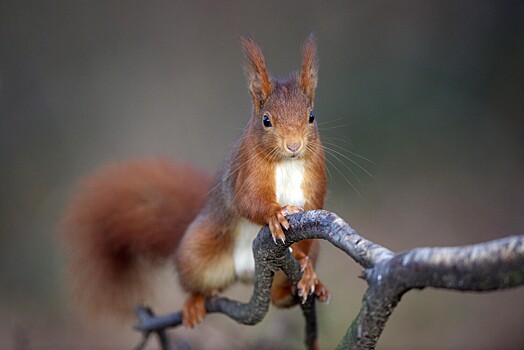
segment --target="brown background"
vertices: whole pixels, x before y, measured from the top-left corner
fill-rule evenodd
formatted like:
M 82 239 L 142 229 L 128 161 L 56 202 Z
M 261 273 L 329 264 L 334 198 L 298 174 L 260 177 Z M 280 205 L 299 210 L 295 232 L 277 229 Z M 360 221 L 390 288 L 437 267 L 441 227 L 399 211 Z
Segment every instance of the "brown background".
M 373 174 L 373 178 L 339 154 L 330 157 L 330 190 L 327 209 L 337 212 L 364 236 L 396 251 L 422 246 L 466 244 L 524 232 L 524 13 L 522 3 L 500 1 L 350 2 L 250 1 L 214 2 L 1 1 L 0 14 L 0 348 L 41 349 L 128 349 L 139 340 L 136 333 L 101 324 L 88 326 L 80 319 L 59 280 L 62 260 L 54 240 L 55 228 L 73 185 L 83 175 L 105 162 L 151 154 L 187 159 L 212 172 L 246 123 L 251 111 L 236 34 L 252 34 L 262 45 L 272 74 L 281 76 L 300 66 L 300 46 L 309 32 L 316 31 L 319 41 L 320 77 L 315 110 L 324 140 Z M 472 294 L 431 290 L 408 292 L 393 314 L 380 341 L 378 349 L 516 349 L 524 347 L 524 288 L 489 294 Z M 215 314 L 196 330 L 170 332 L 179 341 L 186 341 L 198 348 L 302 348 L 302 322 L 299 311 L 272 310 L 263 323 L 254 327 L 242 326 Z M 333 348 L 358 310 L 365 283 L 357 278 L 359 267 L 332 247 L 324 244 L 318 271 L 334 295 L 330 305 L 319 305 L 321 341 L 326 348 Z M 163 312 L 179 309 L 183 297 L 179 292 L 162 292 Z M 246 300 L 250 289 L 239 285 L 229 294 Z M 172 282 L 167 278 L 159 281 L 167 289 Z M 372 164 L 348 152 L 372 159 Z

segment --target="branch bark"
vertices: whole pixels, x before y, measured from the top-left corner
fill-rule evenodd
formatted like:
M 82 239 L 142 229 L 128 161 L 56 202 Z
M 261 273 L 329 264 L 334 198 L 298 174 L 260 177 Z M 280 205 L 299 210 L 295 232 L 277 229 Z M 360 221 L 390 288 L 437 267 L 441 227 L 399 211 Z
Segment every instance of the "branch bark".
M 269 294 L 274 272 L 280 268 L 296 283 L 300 280 L 301 274 L 298 262 L 291 255 L 288 248 L 292 243 L 305 239 L 325 239 L 343 251 L 364 268 L 364 277 L 369 286 L 363 298 L 361 310 L 338 345 L 337 349 L 374 349 L 387 321 L 403 294 L 412 289 L 429 287 L 469 291 L 490 291 L 524 285 L 524 235 L 508 237 L 474 245 L 454 247 L 417 248 L 396 254 L 385 248 L 362 237 L 343 220 L 335 214 L 324 210 L 315 210 L 288 216 L 291 227 L 286 233 L 286 242 L 274 244 L 267 226 L 262 229 L 253 244 L 256 280 L 252 297 L 248 303 L 241 303 L 224 298 L 210 299 L 205 303 L 208 313 L 221 312 L 243 324 L 255 324 L 261 321 L 269 308 Z M 138 308 L 140 323 L 134 327 L 144 334 L 145 339 L 152 333 L 158 334 L 161 340 L 165 337 L 164 330 L 169 327 L 175 327 L 181 324 L 181 312 L 157 317 L 144 308 Z M 312 349 L 316 343 L 316 322 L 314 308 L 314 301 L 311 297 L 302 307 L 306 322 L 306 346 Z

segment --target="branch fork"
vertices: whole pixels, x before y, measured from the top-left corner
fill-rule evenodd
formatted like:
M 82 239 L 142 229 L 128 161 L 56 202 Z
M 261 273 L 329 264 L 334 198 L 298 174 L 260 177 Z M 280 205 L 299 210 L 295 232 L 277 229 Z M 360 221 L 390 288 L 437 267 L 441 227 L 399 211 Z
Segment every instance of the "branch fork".
M 267 226 L 262 229 L 253 243 L 255 263 L 255 276 L 254 291 L 248 303 L 242 303 L 225 298 L 206 299 L 206 309 L 208 313 L 220 312 L 242 324 L 254 325 L 262 320 L 269 308 L 271 284 L 275 270 L 282 269 L 296 286 L 302 274 L 300 265 L 288 250 L 292 243 L 305 239 L 324 239 L 343 251 L 364 269 L 361 277 L 367 281 L 368 288 L 364 295 L 361 309 L 336 349 L 374 349 L 388 319 L 404 293 L 414 288 L 421 289 L 428 287 L 467 291 L 483 292 L 516 287 L 524 284 L 524 235 L 512 236 L 469 246 L 416 248 L 405 252 L 395 253 L 362 237 L 343 220 L 335 214 L 324 210 L 314 210 L 287 216 L 291 228 L 286 233 L 286 241 L 275 243 Z M 143 333 L 143 340 L 137 349 L 142 348 L 151 334 L 157 334 L 163 350 L 169 347 L 165 329 L 182 325 L 182 313 L 178 312 L 163 316 L 155 316 L 150 309 L 140 306 L 136 312 L 140 322 L 133 328 Z M 308 349 L 318 348 L 314 295 L 310 295 L 301 306 L 306 322 L 306 345 Z

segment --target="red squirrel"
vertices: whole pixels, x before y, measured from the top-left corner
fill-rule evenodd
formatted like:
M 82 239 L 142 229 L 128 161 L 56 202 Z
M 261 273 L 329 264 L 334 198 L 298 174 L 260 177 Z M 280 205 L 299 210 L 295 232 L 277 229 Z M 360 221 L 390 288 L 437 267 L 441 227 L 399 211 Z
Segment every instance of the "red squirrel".
M 67 262 L 74 284 L 74 292 L 90 311 L 97 313 L 128 313 L 145 298 L 147 290 L 148 265 L 159 264 L 174 257 L 180 285 L 189 295 L 182 309 L 184 327 L 191 328 L 201 322 L 205 315 L 205 298 L 214 296 L 236 281 L 251 282 L 254 277 L 252 241 L 263 226 L 268 224 L 274 241 L 285 240 L 285 231 L 290 227 L 285 215 L 323 207 L 327 186 L 324 155 L 313 110 L 318 68 L 315 39 L 312 34 L 303 45 L 301 71 L 281 80 L 269 76 L 260 47 L 250 38 L 240 37 L 246 61 L 245 70 L 253 103 L 252 115 L 241 137 L 236 143 L 213 180 L 206 174 L 188 165 L 174 164 L 164 160 L 139 160 L 105 167 L 84 181 L 66 212 L 62 228 L 65 245 L 70 254 Z M 296 289 L 281 270 L 276 273 L 271 291 L 272 303 L 278 307 L 287 307 L 296 304 L 296 293 L 302 301 L 313 292 L 320 301 L 329 300 L 330 293 L 317 277 L 313 267 L 318 255 L 318 241 L 304 240 L 291 245 L 292 253 L 300 263 L 304 273 Z

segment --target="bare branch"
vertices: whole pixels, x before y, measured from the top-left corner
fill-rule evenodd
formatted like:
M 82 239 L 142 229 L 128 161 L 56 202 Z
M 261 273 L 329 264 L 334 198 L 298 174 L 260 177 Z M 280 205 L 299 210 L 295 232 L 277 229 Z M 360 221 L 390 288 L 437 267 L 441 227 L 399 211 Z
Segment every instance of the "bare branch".
M 291 239 L 284 243 L 275 244 L 267 227 L 259 233 L 253 244 L 255 264 L 255 280 L 253 293 L 248 303 L 242 303 L 225 298 L 206 299 L 206 312 L 211 313 L 222 313 L 242 324 L 254 325 L 261 321 L 268 311 L 270 300 L 270 290 L 275 270 L 282 269 L 290 278 L 293 283 L 297 284 L 302 275 L 299 264 L 290 253 L 288 247 L 292 244 Z M 178 312 L 163 316 L 155 316 L 143 306 L 136 308 L 140 323 L 133 328 L 142 332 L 145 339 L 153 332 L 158 333 L 169 327 L 176 327 L 182 324 L 182 313 Z M 310 297 L 305 303 L 301 305 L 306 321 L 306 344 L 308 348 L 314 348 L 317 336 L 316 321 L 314 306 L 314 297 Z
M 365 276 L 369 286 L 363 298 L 363 304 L 359 314 L 350 327 L 338 347 L 340 349 L 356 348 L 363 349 L 373 349 L 390 315 L 404 293 L 414 288 L 420 289 L 430 287 L 464 291 L 489 291 L 510 288 L 524 284 L 524 235 L 509 237 L 478 244 L 458 247 L 426 248 L 416 248 L 406 252 L 396 254 L 391 259 L 382 261 L 365 271 Z
M 281 267 L 295 284 L 300 280 L 301 274 L 299 265 L 289 252 L 288 248 L 292 243 L 305 239 L 317 238 L 327 240 L 347 254 L 365 269 L 364 276 L 368 284 L 368 289 L 364 296 L 361 310 L 340 342 L 338 349 L 373 349 L 387 321 L 403 294 L 413 288 L 433 287 L 466 291 L 488 291 L 524 285 L 524 235 L 505 238 L 478 244 L 460 247 L 424 248 L 416 248 L 406 252 L 396 254 L 385 248 L 362 237 L 336 214 L 321 210 L 316 210 L 293 215 L 288 218 L 291 228 L 286 234 L 286 243 L 274 243 L 267 227 L 263 228 L 253 243 L 255 262 L 255 285 L 253 294 L 249 302 L 244 304 L 224 298 L 211 299 L 206 302 L 207 312 L 222 312 L 242 324 L 255 324 L 261 321 L 267 312 L 269 305 L 269 293 L 274 273 Z M 159 317 L 139 310 L 140 324 L 134 327 L 142 332 L 146 338 L 152 332 L 156 332 L 162 338 L 161 331 L 181 324 L 181 312 Z M 306 343 L 309 349 L 314 347 L 316 342 L 316 322 L 314 308 L 314 301 L 311 297 L 302 307 L 306 320 Z

